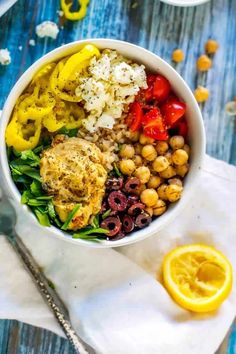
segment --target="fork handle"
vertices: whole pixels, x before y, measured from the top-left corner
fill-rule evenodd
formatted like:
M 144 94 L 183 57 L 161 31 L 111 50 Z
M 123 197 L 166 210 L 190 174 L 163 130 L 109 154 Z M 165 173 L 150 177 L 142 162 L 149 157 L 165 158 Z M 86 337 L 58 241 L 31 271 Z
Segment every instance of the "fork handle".
M 15 234 L 13 237 L 7 236 L 9 242 L 16 252 L 20 258 L 31 275 L 35 283 L 43 298 L 47 303 L 50 308 L 54 314 L 59 324 L 63 330 L 69 341 L 76 353 L 81 354 L 96 354 L 95 350 L 81 339 L 76 333 L 71 324 L 68 313 L 62 301 L 59 296 L 56 292 L 52 287 L 46 277 L 40 269 L 36 262 L 33 258 L 29 251 L 21 240 L 19 236 Z

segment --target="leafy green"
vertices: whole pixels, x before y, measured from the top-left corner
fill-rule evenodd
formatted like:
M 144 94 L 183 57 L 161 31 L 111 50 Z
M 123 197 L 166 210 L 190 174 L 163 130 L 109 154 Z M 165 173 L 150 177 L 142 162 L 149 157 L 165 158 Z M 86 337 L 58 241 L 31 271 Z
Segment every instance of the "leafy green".
M 104 219 L 110 215 L 111 211 L 111 209 L 108 209 L 107 211 L 102 214 L 102 219 Z
M 22 152 L 21 153 L 21 158 L 22 160 L 27 162 L 28 165 L 32 167 L 36 167 L 39 166 L 40 162 L 40 158 L 31 150 L 26 150 Z
M 63 230 L 67 230 L 69 225 L 76 213 L 79 209 L 81 206 L 81 204 L 77 204 L 69 214 L 65 222 L 62 226 L 61 229 Z
M 10 163 L 10 167 L 12 171 L 12 173 L 20 175 L 26 175 L 41 182 L 41 178 L 40 175 L 39 170 L 36 169 L 27 165 L 23 164 L 22 165 L 20 161 L 15 160 Z
M 43 200 L 33 199 L 35 198 L 30 198 L 27 202 L 28 205 L 33 206 L 45 206 L 47 205 L 47 201 Z
M 104 234 L 104 235 L 108 234 L 109 231 L 106 229 L 98 227 L 99 228 L 87 227 L 86 228 L 80 229 L 80 231 L 78 232 L 73 234 L 73 238 L 80 238 L 84 236 L 88 236 L 90 235 L 94 237 L 97 234 Z
M 38 154 L 44 150 L 44 145 L 40 145 L 33 150 L 34 154 L 38 155 Z
M 32 197 L 33 199 L 33 196 L 30 191 L 31 190 L 25 190 L 22 195 L 21 198 L 21 203 L 24 204 L 28 204 L 29 201 Z
M 44 226 L 51 226 L 51 223 L 50 222 L 47 214 L 41 212 L 41 210 L 37 208 L 34 208 L 33 210 L 40 224 Z
M 78 128 L 72 129 L 68 129 L 64 127 L 63 127 L 56 133 L 60 134 L 64 134 L 70 137 L 76 137 L 78 134 Z
M 42 187 L 40 182 L 36 180 L 32 180 L 34 181 L 30 184 L 30 189 L 32 194 L 37 197 L 39 197 L 43 195 L 43 192 Z
M 43 195 L 45 196 L 40 196 L 36 198 L 37 200 L 42 201 L 47 201 L 52 200 L 53 196 Z

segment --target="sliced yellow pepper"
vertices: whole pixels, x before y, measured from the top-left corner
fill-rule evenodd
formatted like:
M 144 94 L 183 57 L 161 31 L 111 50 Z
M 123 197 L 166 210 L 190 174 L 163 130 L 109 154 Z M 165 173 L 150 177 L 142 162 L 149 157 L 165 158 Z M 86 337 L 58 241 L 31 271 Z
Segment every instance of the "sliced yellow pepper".
M 54 69 L 56 65 L 57 64 L 53 62 L 45 65 L 40 69 L 39 70 L 34 76 L 32 80 L 32 83 L 34 83 L 38 80 L 42 78 L 43 76 L 47 75 L 52 72 L 53 68 Z
M 99 51 L 94 45 L 88 44 L 83 47 L 79 52 L 74 54 L 69 57 L 60 71 L 58 77 L 58 85 L 61 90 L 63 89 L 66 83 L 75 72 L 79 73 L 88 66 L 91 58 L 95 56 L 97 57 L 101 56 Z
M 27 121 L 29 119 L 40 119 L 51 112 L 55 104 L 55 99 L 52 94 L 49 93 L 51 92 L 46 92 L 40 95 L 39 90 L 40 92 L 40 86 L 36 85 L 32 94 L 20 101 L 18 105 L 17 104 L 18 118 L 19 122 L 23 123 Z
M 50 77 L 50 85 L 51 89 L 56 96 L 63 100 L 71 102 L 77 102 L 81 101 L 81 98 L 72 93 L 71 94 L 67 92 L 60 90 L 58 84 L 58 78 L 59 74 L 62 69 L 64 65 L 63 60 L 61 60 L 57 65 L 52 73 Z
M 65 121 L 63 120 L 58 120 L 56 114 L 52 114 L 54 113 L 48 115 L 43 118 L 43 126 L 50 132 L 55 132 L 60 129 L 65 125 Z
M 61 7 L 63 11 L 66 18 L 73 21 L 79 20 L 85 17 L 86 15 L 87 9 L 88 3 L 89 5 L 89 0 L 78 0 L 80 7 L 79 11 L 73 12 L 70 11 L 71 8 L 73 4 L 73 0 L 66 3 L 66 0 L 61 0 Z
M 72 129 L 79 128 L 82 124 L 82 119 L 86 118 L 85 117 L 85 113 L 82 107 L 79 106 L 75 104 L 71 104 L 70 110 L 70 114 L 66 121 L 65 122 L 65 127 L 68 129 Z
M 11 120 L 6 130 L 6 142 L 8 146 L 12 146 L 13 147 L 18 151 L 23 151 L 29 149 L 33 149 L 38 145 L 41 133 L 41 127 L 42 129 L 41 120 L 36 120 L 29 122 L 28 122 L 24 125 L 19 122 L 17 118 L 17 111 L 15 111 Z

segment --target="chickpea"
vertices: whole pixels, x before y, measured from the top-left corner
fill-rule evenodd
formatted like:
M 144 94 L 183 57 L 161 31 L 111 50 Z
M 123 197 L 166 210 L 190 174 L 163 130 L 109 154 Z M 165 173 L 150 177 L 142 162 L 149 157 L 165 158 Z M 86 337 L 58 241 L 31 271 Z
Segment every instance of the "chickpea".
M 169 147 L 168 143 L 165 141 L 158 141 L 156 145 L 156 150 L 158 154 L 159 155 L 163 155 L 168 151 Z
M 120 151 L 119 152 L 120 157 L 125 158 L 131 159 L 134 155 L 135 154 L 135 150 L 133 146 L 129 144 L 123 144 L 121 147 Z
M 190 146 L 186 144 L 184 144 L 183 149 L 183 151 L 184 149 L 189 156 L 190 154 Z
M 162 156 L 159 156 L 153 161 L 152 166 L 154 170 L 154 171 L 159 172 L 164 171 L 167 167 L 168 169 L 169 163 L 169 162 L 166 157 Z
M 139 141 L 140 133 L 141 132 L 137 131 L 135 132 L 130 132 L 130 136 L 129 137 L 132 142 L 138 142 Z
M 141 132 L 139 139 L 140 144 L 144 145 L 148 144 L 152 144 L 154 143 L 154 139 L 150 138 L 151 137 L 146 136 L 142 133 Z
M 148 207 L 144 209 L 146 210 L 145 211 L 152 217 L 153 215 L 153 208 L 149 207 Z
M 134 192 L 136 195 L 140 195 L 145 189 L 146 191 L 146 185 L 145 184 L 141 184 L 138 189 Z
M 210 39 L 206 42 L 205 47 L 205 49 L 208 54 L 213 54 L 218 50 L 219 46 L 218 42 L 212 39 Z
M 141 202 L 145 204 L 147 207 L 151 207 L 153 206 L 157 203 L 159 196 L 158 198 L 158 193 L 154 190 L 156 189 L 146 189 L 141 193 L 140 198 Z
M 179 150 L 175 150 L 172 155 L 172 159 L 175 165 L 183 165 L 187 163 L 188 159 L 188 155 L 186 151 L 182 149 L 177 149 Z
M 177 63 L 182 62 L 184 59 L 184 54 L 182 50 L 181 49 L 177 49 L 173 51 L 172 54 L 172 60 Z
M 156 156 L 157 158 L 157 153 L 154 146 L 150 144 L 148 145 L 143 146 L 142 151 L 142 157 L 146 159 L 147 161 L 151 161 L 155 160 Z
M 169 179 L 168 182 L 170 184 L 172 184 L 177 185 L 182 187 L 183 185 L 182 181 L 178 178 L 171 178 L 173 179 Z
M 148 185 L 147 183 L 148 188 L 153 188 L 155 189 L 160 186 L 163 180 L 158 176 L 151 175 L 150 180 L 149 178 Z
M 183 137 L 179 135 L 174 135 L 176 136 L 171 137 L 169 143 L 171 147 L 173 150 L 180 149 L 184 146 L 184 139 Z
M 164 154 L 164 156 L 168 161 L 170 165 L 173 163 L 172 159 L 172 155 L 170 151 L 168 151 L 168 152 Z
M 162 185 L 158 187 L 157 191 L 159 198 L 163 200 L 167 200 L 166 191 L 166 189 L 168 185 L 166 184 L 162 184 Z
M 144 184 L 148 182 L 151 174 L 149 168 L 145 166 L 141 166 L 137 168 L 135 172 L 135 176 L 139 179 L 142 184 Z
M 137 155 L 135 155 L 133 160 L 135 164 L 135 165 L 139 167 L 140 166 L 142 166 L 143 162 L 141 156 Z
M 153 209 L 153 215 L 155 216 L 159 216 L 163 214 L 166 210 L 166 204 L 163 200 L 159 199 Z
M 173 184 L 171 184 L 167 186 L 165 192 L 167 197 L 170 202 L 175 202 L 181 198 L 181 194 L 182 194 L 183 187 Z
M 164 171 L 163 171 L 159 173 L 162 178 L 168 179 L 174 177 L 176 175 L 176 171 L 174 167 L 172 166 L 167 167 Z
M 197 61 L 197 69 L 200 71 L 205 71 L 209 70 L 212 66 L 212 60 L 206 55 L 204 54 L 200 56 Z
M 184 164 L 186 165 L 180 165 L 175 167 L 176 173 L 178 175 L 181 177 L 184 177 L 187 173 L 189 169 L 189 164 Z
M 207 101 L 209 97 L 209 90 L 206 88 L 202 86 L 198 86 L 195 90 L 194 93 L 195 99 L 196 97 L 197 102 L 199 102 L 199 103 Z
M 135 152 L 137 155 L 141 155 L 142 150 L 143 146 L 140 144 L 138 143 L 134 145 Z
M 132 160 L 128 159 L 123 159 L 125 160 L 121 160 L 119 164 L 120 170 L 122 173 L 126 175 L 130 175 L 134 172 L 135 168 L 135 164 Z

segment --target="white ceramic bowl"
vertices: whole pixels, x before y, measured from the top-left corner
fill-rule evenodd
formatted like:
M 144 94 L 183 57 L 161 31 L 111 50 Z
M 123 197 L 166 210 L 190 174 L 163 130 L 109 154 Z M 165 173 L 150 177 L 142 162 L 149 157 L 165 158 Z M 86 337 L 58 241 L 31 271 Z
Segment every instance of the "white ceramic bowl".
M 201 168 L 205 150 L 205 136 L 202 118 L 198 105 L 191 91 L 185 82 L 173 68 L 158 56 L 143 48 L 126 42 L 108 39 L 88 39 L 67 44 L 52 51 L 35 62 L 20 78 L 11 91 L 5 103 L 0 124 L 0 161 L 2 169 L 2 175 L 4 182 L 4 188 L 7 193 L 15 202 L 17 207 L 25 209 L 26 214 L 26 218 L 31 218 L 31 222 L 39 224 L 32 212 L 24 205 L 20 204 L 20 194 L 11 177 L 10 171 L 7 158 L 5 142 L 5 129 L 10 119 L 13 108 L 18 97 L 30 82 L 32 78 L 39 68 L 48 63 L 57 60 L 66 55 L 72 54 L 80 48 L 86 43 L 92 43 L 101 49 L 108 48 L 115 49 L 123 55 L 137 62 L 144 64 L 148 70 L 161 73 L 169 80 L 175 92 L 187 105 L 187 110 L 186 115 L 189 127 L 189 137 L 191 148 L 191 165 L 190 170 L 185 179 L 184 191 L 181 200 L 169 207 L 166 213 L 152 222 L 149 226 L 134 233 L 120 240 L 114 241 L 108 241 L 104 240 L 99 243 L 95 243 L 84 240 L 76 239 L 72 239 L 71 236 L 61 231 L 55 227 L 41 227 L 49 236 L 53 236 L 73 243 L 79 245 L 83 245 L 91 247 L 111 247 L 127 245 L 141 240 L 156 233 L 165 227 L 174 220 L 189 199 L 197 182 Z
M 210 0 L 160 0 L 163 2 L 171 5 L 183 7 L 189 7 L 199 5 L 207 2 Z

